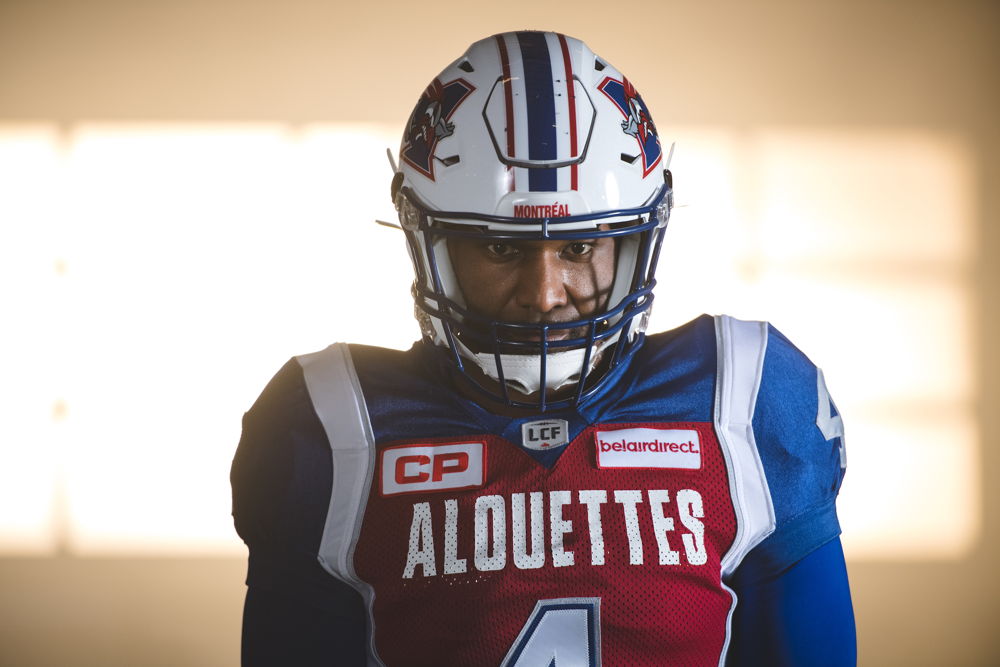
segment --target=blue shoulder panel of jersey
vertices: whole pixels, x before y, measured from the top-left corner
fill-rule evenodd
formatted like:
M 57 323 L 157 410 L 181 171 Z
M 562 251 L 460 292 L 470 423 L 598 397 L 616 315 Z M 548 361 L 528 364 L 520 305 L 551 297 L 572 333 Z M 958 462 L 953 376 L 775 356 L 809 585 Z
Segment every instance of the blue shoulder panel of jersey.
M 712 422 L 717 354 L 714 321 L 711 316 L 703 315 L 673 330 L 648 336 L 622 375 L 591 410 L 592 421 L 621 422 L 647 421 L 654 415 L 664 420 Z
M 314 411 L 299 364 L 293 359 L 287 362 L 268 384 L 243 419 L 243 431 L 231 470 L 234 518 L 237 530 L 245 541 L 291 543 L 306 549 L 318 547 L 327 509 L 331 479 L 330 453 L 325 433 Z
M 406 352 L 351 343 L 350 350 L 356 372 L 364 393 L 376 442 L 385 442 L 406 439 L 432 438 L 457 431 L 469 432 L 470 413 L 462 406 L 468 402 L 451 390 L 448 377 L 438 366 L 439 360 L 435 352 L 421 342 L 417 342 Z
M 292 595 L 316 607 L 353 610 L 360 601 L 352 590 L 324 572 L 316 559 L 328 510 L 332 477 L 331 451 L 325 432 L 315 412 L 305 384 L 301 366 L 293 358 L 281 368 L 243 418 L 243 430 L 231 470 L 234 521 L 237 531 L 250 549 L 247 585 Z
M 747 555 L 736 579 L 760 579 L 775 575 L 841 533 L 834 504 L 844 475 L 842 429 L 822 431 L 820 427 L 824 415 L 829 419 L 837 414 L 816 366 L 781 333 L 769 324 L 767 344 L 758 396 L 752 423 L 755 438 L 774 506 L 776 530 Z

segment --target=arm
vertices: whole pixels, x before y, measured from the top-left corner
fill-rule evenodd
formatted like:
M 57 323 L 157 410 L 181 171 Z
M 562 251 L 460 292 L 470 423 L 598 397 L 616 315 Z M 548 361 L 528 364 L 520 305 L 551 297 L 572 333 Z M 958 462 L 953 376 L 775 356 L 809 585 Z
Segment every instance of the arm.
M 775 515 L 775 531 L 748 553 L 728 583 L 737 595 L 728 665 L 854 665 L 857 657 L 854 620 L 835 504 L 845 471 L 843 422 L 828 392 L 822 372 L 780 332 L 769 326 L 758 396 L 752 418 L 753 430 Z
M 366 617 L 360 595 L 320 567 L 317 555 L 329 503 L 332 469 L 329 444 L 308 399 L 300 366 L 292 360 L 276 375 L 244 418 L 243 431 L 231 472 L 234 525 L 249 548 L 248 588 L 243 615 L 242 664 L 249 667 L 276 665 L 365 665 Z
M 357 593 L 345 585 L 332 579 L 310 589 L 304 580 L 297 589 L 286 585 L 272 588 L 265 584 L 251 584 L 248 588 L 244 607 L 242 641 L 242 666 L 247 667 L 263 667 L 283 665 L 310 666 L 328 665 L 363 666 L 366 661 L 365 643 L 366 631 L 362 602 Z M 330 579 L 324 572 L 313 572 L 315 576 Z M 310 575 L 299 573 L 298 579 L 307 580 Z
M 818 548 L 778 575 L 761 580 L 756 579 L 752 571 L 741 572 L 733 586 L 738 598 L 732 621 L 732 636 L 726 664 L 731 667 L 745 665 L 821 665 L 838 666 L 855 665 L 857 660 L 855 625 L 846 569 L 841 543 L 839 537 Z

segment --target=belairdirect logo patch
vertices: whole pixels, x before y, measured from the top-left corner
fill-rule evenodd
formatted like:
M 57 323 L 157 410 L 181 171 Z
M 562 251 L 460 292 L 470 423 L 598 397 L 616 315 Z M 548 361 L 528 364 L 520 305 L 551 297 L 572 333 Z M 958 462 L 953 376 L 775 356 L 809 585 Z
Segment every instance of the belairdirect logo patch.
M 569 440 L 568 421 L 560 419 L 544 420 L 529 422 L 522 425 L 522 442 L 524 447 L 532 450 L 543 451 L 566 444 Z
M 631 428 L 595 432 L 597 462 L 598 468 L 634 468 L 689 469 L 696 470 L 701 468 L 700 438 L 698 432 L 692 429 Z

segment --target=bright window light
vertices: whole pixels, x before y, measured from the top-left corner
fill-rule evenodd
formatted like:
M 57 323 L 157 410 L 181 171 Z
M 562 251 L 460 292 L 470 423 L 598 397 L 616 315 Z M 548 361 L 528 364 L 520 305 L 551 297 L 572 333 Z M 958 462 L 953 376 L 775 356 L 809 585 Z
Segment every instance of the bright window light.
M 53 518 L 56 512 L 57 482 L 62 466 L 57 452 L 62 400 L 59 389 L 67 360 L 60 350 L 60 309 L 65 305 L 59 297 L 64 281 L 58 261 L 61 242 L 58 234 L 59 194 L 64 190 L 59 136 L 54 127 L 35 125 L 0 125 L 0 265 L 0 308 L 4 314 L 3 343 L 0 347 L 0 550 L 10 553 L 49 552 L 56 548 Z
M 398 127 L 376 125 L 190 124 L 82 124 L 63 130 L 53 125 L 0 125 L 0 226 L 0 280 L 9 287 L 1 301 L 10 326 L 0 356 L 0 405 L 7 411 L 0 420 L 0 553 L 244 553 L 231 524 L 228 474 L 243 413 L 286 358 L 344 340 L 405 349 L 418 334 L 409 293 L 411 271 L 401 232 L 376 225 L 374 219 L 393 220 L 385 148 L 398 142 Z M 974 416 L 971 297 L 966 268 L 972 253 L 971 159 L 960 140 L 931 132 L 774 128 L 745 133 L 710 127 L 680 127 L 673 168 L 678 202 L 663 252 L 652 330 L 668 329 L 704 311 L 771 320 L 822 367 L 847 424 L 849 470 L 839 507 L 849 556 L 857 558 L 957 558 L 968 552 L 981 530 L 980 492 L 976 484 L 979 443 Z

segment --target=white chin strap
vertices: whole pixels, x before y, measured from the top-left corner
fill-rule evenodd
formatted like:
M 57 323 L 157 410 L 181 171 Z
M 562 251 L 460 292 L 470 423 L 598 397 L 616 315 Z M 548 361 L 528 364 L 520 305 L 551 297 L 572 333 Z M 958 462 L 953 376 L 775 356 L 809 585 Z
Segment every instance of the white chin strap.
M 532 395 L 541 392 L 541 355 L 500 354 L 504 380 L 508 387 L 526 395 Z M 557 390 L 565 386 L 579 382 L 586 351 L 585 349 L 574 349 L 547 353 L 546 358 L 546 375 L 545 388 L 549 391 Z M 472 360 L 488 377 L 499 383 L 500 379 L 495 356 L 489 353 L 474 353 L 459 342 L 462 355 Z M 589 362 L 588 375 L 599 360 L 602 348 L 618 336 L 595 343 Z

